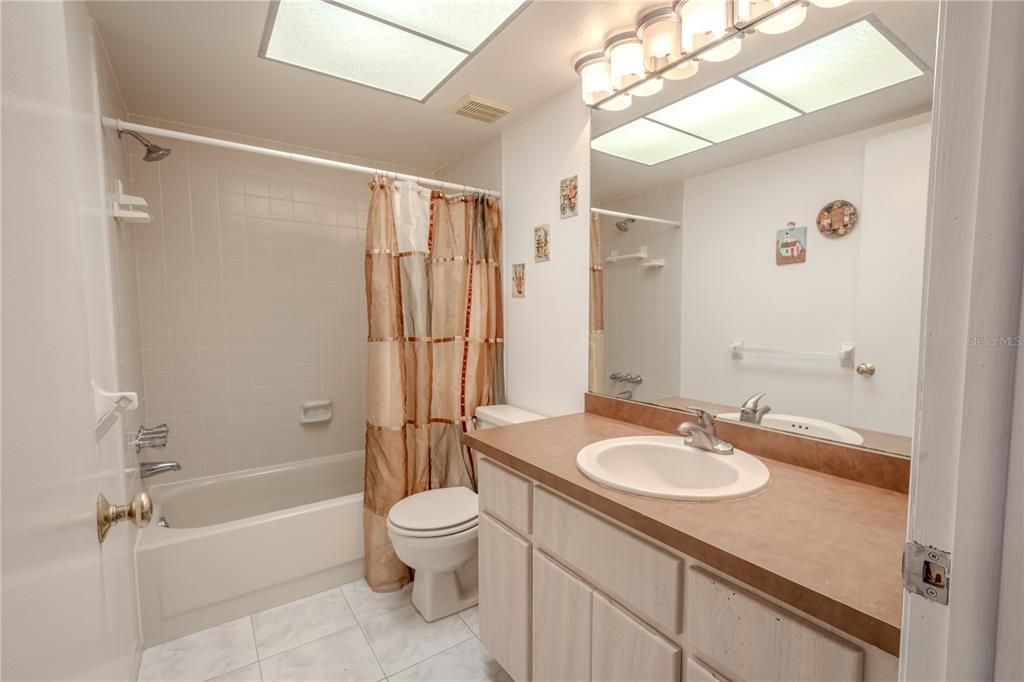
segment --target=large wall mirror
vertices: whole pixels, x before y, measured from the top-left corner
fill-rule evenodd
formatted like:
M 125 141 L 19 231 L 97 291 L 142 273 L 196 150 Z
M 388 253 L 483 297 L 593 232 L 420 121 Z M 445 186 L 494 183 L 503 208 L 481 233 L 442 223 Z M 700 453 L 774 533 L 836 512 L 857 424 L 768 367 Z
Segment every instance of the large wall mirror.
M 752 33 L 743 37 L 740 53 L 725 61 L 700 61 L 695 75 L 665 82 L 658 93 L 639 97 L 621 111 L 592 111 L 592 273 L 591 392 L 673 407 L 700 406 L 724 418 L 908 456 L 914 419 L 921 313 L 937 2 L 885 0 L 824 8 L 811 4 L 801 25 L 781 34 Z

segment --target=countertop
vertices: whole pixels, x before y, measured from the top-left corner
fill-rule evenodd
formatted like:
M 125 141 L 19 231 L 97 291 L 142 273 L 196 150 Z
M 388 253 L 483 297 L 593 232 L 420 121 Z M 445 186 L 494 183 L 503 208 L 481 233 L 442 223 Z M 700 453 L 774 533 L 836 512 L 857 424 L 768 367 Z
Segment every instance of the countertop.
M 634 435 L 665 435 L 658 431 L 590 414 L 579 414 L 468 433 L 466 443 L 496 461 L 636 530 L 888 653 L 898 656 L 902 597 L 901 560 L 906 529 L 908 497 L 904 494 L 761 457 L 772 475 L 768 489 L 747 499 L 715 502 L 685 502 L 650 499 L 607 488 L 587 479 L 575 466 L 576 453 L 584 446 L 603 439 Z

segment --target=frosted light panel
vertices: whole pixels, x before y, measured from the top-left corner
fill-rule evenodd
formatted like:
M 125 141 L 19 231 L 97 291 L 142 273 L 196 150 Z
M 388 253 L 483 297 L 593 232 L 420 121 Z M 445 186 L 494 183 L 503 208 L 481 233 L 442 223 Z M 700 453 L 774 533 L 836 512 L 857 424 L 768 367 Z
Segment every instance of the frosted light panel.
M 743 79 L 805 111 L 815 111 L 922 75 L 923 71 L 891 42 L 869 21 L 863 20 L 764 63 L 739 75 Z
M 709 145 L 706 141 L 644 119 L 638 119 L 608 132 L 592 140 L 591 145 L 593 150 L 648 165 L 654 165 L 669 159 L 695 151 Z
M 424 34 L 471 52 L 483 42 L 524 4 L 524 0 L 489 0 L 485 2 L 467 2 L 463 0 L 337 0 L 338 4 L 350 7 L 420 33 Z
M 799 116 L 799 112 L 734 79 L 729 79 L 649 114 L 648 118 L 715 142 L 721 142 Z
M 468 56 L 464 53 L 329 3 L 283 0 L 278 7 L 265 54 L 268 58 L 420 100 L 424 98 Z

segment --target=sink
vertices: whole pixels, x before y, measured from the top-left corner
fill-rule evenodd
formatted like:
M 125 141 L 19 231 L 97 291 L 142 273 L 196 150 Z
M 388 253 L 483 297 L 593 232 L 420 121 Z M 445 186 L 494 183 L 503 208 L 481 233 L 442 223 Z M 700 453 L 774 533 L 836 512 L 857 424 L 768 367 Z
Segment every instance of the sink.
M 846 427 L 823 420 L 792 415 L 768 413 L 762 418 L 761 426 L 783 431 L 824 439 L 832 440 L 855 445 L 863 444 L 864 440 L 863 436 L 857 432 Z M 734 421 L 740 421 L 740 412 L 717 414 L 715 419 L 722 419 Z
M 579 451 L 576 462 L 581 472 L 593 481 L 612 488 L 647 497 L 675 500 L 705 501 L 733 499 L 754 494 L 767 486 L 770 478 L 769 471 L 761 461 L 749 454 L 738 450 L 729 455 L 716 454 L 685 445 L 682 437 L 664 436 L 645 436 L 608 439 L 591 444 Z

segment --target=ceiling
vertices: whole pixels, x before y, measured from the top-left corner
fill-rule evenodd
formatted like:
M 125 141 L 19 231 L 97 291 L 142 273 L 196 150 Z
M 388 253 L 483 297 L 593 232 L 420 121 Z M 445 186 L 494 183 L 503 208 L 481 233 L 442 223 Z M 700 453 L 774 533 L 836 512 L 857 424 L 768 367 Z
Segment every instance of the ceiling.
M 592 193 L 595 203 L 646 189 L 668 185 L 679 180 L 924 112 L 931 109 L 933 74 L 931 70 L 923 76 L 699 150 L 653 166 L 647 166 L 598 152 L 592 152 Z M 931 0 L 858 0 L 844 6 L 827 10 L 810 6 L 805 22 L 798 28 L 782 35 L 756 35 L 745 37 L 742 52 L 730 61 L 719 63 L 702 62 L 698 75 L 683 81 L 667 81 L 662 93 L 647 97 L 633 97 L 633 106 L 622 112 L 594 111 L 592 118 L 592 135 L 596 136 L 740 72 L 871 13 L 928 66 L 933 70 L 939 5 Z
M 90 13 L 97 22 L 129 112 L 429 171 L 436 169 L 490 138 L 526 112 L 578 83 L 572 65 L 577 54 L 599 45 L 611 30 L 631 26 L 651 1 L 602 2 L 534 0 L 424 103 L 257 57 L 270 7 L 269 1 L 190 2 L 129 0 L 89 2 Z M 490 126 L 453 115 L 448 110 L 469 92 L 511 107 L 513 112 Z

